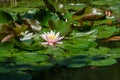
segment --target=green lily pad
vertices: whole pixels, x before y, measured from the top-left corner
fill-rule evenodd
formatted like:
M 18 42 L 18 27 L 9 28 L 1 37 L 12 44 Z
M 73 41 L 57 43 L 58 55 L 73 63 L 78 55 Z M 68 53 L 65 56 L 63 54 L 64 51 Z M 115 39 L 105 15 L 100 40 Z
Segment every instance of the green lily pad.
M 84 67 L 87 65 L 85 64 L 81 62 L 82 63 L 72 63 L 67 65 L 67 67 L 73 68 L 77 68 Z
M 46 49 L 45 54 L 49 54 L 56 57 L 56 56 L 60 56 L 64 55 L 64 50 L 58 47 L 48 47 L 50 48 Z
M 95 6 L 104 6 L 109 5 L 110 6 L 116 3 L 113 2 L 104 0 L 99 0 L 101 1 L 93 1 L 91 4 Z
M 79 55 L 74 56 L 76 55 L 74 55 L 69 58 L 65 60 L 64 60 L 63 64 L 68 67 L 75 68 L 77 68 L 87 66 L 87 65 L 90 61 L 90 60 L 89 56 L 83 54 L 79 54 Z
M 23 52 L 16 53 L 16 62 L 15 60 L 16 64 L 20 65 L 23 64 L 30 65 L 35 64 L 39 62 L 48 61 L 49 59 L 50 58 L 46 55 L 36 54 L 38 53 L 33 52 L 21 51 Z
M 50 25 L 53 30 L 59 31 L 62 35 L 66 35 L 72 30 L 70 22 L 65 22 L 61 20 L 54 20 L 50 22 Z
M 3 23 L 1 24 L 6 23 L 10 21 L 13 20 L 12 16 L 8 13 L 3 11 L 0 11 L 0 24 Z
M 99 39 L 103 38 L 107 38 L 113 35 L 115 35 L 113 34 L 119 30 L 114 26 L 109 26 L 111 27 L 107 26 L 100 26 L 102 27 L 97 27 L 98 29 L 98 38 L 101 38 Z
M 80 4 L 66 4 L 64 7 L 65 9 L 71 12 L 73 11 L 77 11 L 81 10 L 86 7 L 86 4 L 82 4 L 78 3 Z
M 48 24 L 49 20 L 51 20 L 53 15 L 51 13 L 49 10 L 41 9 L 37 12 L 36 12 L 34 16 L 36 20 L 37 19 L 43 26 L 49 26 L 49 22 Z
M 94 66 L 107 66 L 115 64 L 117 61 L 115 59 L 109 58 L 108 59 L 104 59 L 98 60 L 94 61 L 96 60 L 92 61 L 91 62 L 89 65 Z
M 112 49 L 110 52 L 109 56 L 113 58 L 120 58 L 120 49 L 118 48 L 114 48 L 116 49 Z
M 14 43 L 10 42 L 4 42 L 6 43 L 1 43 L 0 46 L 0 50 L 9 50 L 13 48 L 14 47 Z
M 109 53 L 111 49 L 110 49 L 106 47 L 99 47 L 99 49 L 97 48 L 90 48 L 89 51 L 87 51 L 89 55 L 90 56 L 94 56 L 99 55 L 104 56 L 109 55 Z
M 98 46 L 97 45 L 95 42 L 86 40 L 87 39 L 79 39 L 79 38 L 76 40 L 70 40 L 70 43 L 66 42 L 67 43 L 63 43 L 65 44 L 63 45 L 66 50 L 74 51 L 76 52 L 77 51 L 80 50 L 78 51 L 83 50 L 84 50 L 94 47 Z M 75 51 L 75 50 L 76 50 L 76 51 Z
M 25 50 L 32 51 L 36 50 L 43 49 L 43 46 L 38 43 L 32 43 L 33 41 L 32 42 L 30 41 L 22 42 L 14 40 L 15 45 L 19 47 L 20 48 L 24 49 Z

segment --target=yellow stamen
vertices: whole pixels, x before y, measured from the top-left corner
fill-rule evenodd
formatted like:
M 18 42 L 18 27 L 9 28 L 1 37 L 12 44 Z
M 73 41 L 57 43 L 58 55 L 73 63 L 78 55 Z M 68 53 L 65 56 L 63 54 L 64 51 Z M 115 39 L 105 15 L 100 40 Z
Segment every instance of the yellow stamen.
M 49 39 L 56 39 L 56 36 L 50 35 L 52 36 L 48 36 Z

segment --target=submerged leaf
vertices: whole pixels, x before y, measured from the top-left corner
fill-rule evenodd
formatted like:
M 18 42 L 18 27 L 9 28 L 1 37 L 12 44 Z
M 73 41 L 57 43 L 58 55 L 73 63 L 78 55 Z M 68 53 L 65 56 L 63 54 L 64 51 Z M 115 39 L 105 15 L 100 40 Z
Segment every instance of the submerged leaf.
M 8 75 L 0 75 L 0 79 L 3 80 L 32 80 L 32 75 L 28 73 L 24 72 L 19 72 L 15 71 L 17 72 L 13 72 L 6 74 Z
M 10 68 L 9 64 L 1 63 L 0 64 L 0 73 L 9 73 L 11 69 Z M 0 75 L 0 77 L 1 77 L 1 76 Z

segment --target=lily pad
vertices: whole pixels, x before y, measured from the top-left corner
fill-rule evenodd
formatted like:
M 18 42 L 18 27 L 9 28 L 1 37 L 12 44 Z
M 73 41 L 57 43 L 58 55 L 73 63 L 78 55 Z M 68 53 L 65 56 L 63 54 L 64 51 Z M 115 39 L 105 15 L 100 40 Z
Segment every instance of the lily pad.
M 28 41 L 22 42 L 15 40 L 14 41 L 15 45 L 19 47 L 20 48 L 24 49 L 25 50 L 31 51 L 34 50 L 32 51 L 36 50 L 43 49 L 43 46 L 38 43 L 31 43 L 34 41 Z
M 98 38 L 107 38 L 111 36 L 116 32 L 119 30 L 114 26 L 108 27 L 110 26 L 100 26 L 102 27 L 97 27 L 98 31 Z
M 6 43 L 1 43 L 0 46 L 0 50 L 9 50 L 13 48 L 14 47 L 14 43 L 10 42 L 4 42 Z
M 50 22 L 50 24 L 51 28 L 55 30 L 60 32 L 62 35 L 66 35 L 72 30 L 70 22 L 65 22 L 61 20 L 54 20 Z
M 116 49 L 112 49 L 110 52 L 109 56 L 113 58 L 120 58 L 120 49 L 118 48 L 114 48 Z
M 12 16 L 8 13 L 3 11 L 0 11 L 0 24 L 3 23 L 1 24 L 6 23 L 10 21 L 13 20 Z
M 72 4 L 66 4 L 64 7 L 65 9 L 71 12 L 77 11 L 81 10 L 86 7 L 86 4 L 80 4 L 82 3 L 76 4 L 70 3 Z
M 77 55 L 76 56 L 74 55 L 69 58 L 65 60 L 64 60 L 63 64 L 68 67 L 75 68 L 77 68 L 87 66 L 88 62 L 89 64 L 90 59 L 87 55 L 81 54 Z
M 110 6 L 116 3 L 112 1 L 103 0 L 99 0 L 101 1 L 93 1 L 91 4 L 95 6 L 107 6 L 105 5 Z
M 36 20 L 37 19 L 41 24 L 41 25 L 45 26 L 49 26 L 49 22 L 48 24 L 49 20 L 51 20 L 53 15 L 51 13 L 49 10 L 41 9 L 37 12 L 36 12 L 34 16 Z
M 16 53 L 16 62 L 15 60 L 16 64 L 22 65 L 21 64 L 29 65 L 31 65 L 41 62 L 50 60 L 48 59 L 50 58 L 46 55 L 37 54 L 36 52 L 32 52 L 22 51 L 23 52 Z
M 85 64 L 81 62 L 82 63 L 72 63 L 66 66 L 72 68 L 76 68 L 85 67 L 87 65 Z
M 104 59 L 93 61 L 88 65 L 95 66 L 107 66 L 115 64 L 117 61 L 116 60 L 112 58 L 107 58 L 109 59 Z

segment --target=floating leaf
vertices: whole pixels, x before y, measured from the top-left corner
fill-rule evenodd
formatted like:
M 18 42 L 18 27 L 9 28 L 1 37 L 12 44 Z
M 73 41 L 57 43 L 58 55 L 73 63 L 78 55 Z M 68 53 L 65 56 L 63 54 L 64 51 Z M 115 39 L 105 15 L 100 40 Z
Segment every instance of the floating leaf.
M 114 26 L 108 27 L 110 26 L 100 26 L 102 27 L 98 27 L 98 38 L 107 38 L 113 35 L 115 35 L 113 34 L 119 30 Z
M 13 20 L 12 16 L 8 13 L 3 11 L 0 11 L 0 24 L 3 23 L 1 24 L 6 23 L 10 21 Z
M 37 12 L 36 12 L 34 16 L 36 20 L 37 19 L 42 25 L 47 26 L 49 26 L 48 22 L 50 22 L 48 21 L 52 19 L 52 15 L 50 11 L 43 9 L 41 9 Z
M 89 56 L 93 56 L 93 57 L 97 55 L 98 55 L 101 56 L 99 55 L 103 56 L 107 56 L 107 53 L 109 56 L 108 52 L 109 53 L 111 49 L 110 49 L 106 47 L 100 47 L 98 48 L 90 48 L 89 51 L 87 51 L 89 55 Z
M 81 50 L 90 49 L 88 48 L 96 47 L 97 44 L 95 42 L 86 40 L 87 39 L 79 39 L 79 38 L 76 40 L 71 40 L 71 42 L 69 43 L 64 43 L 64 45 L 63 45 L 65 49 L 72 51 L 73 49 L 73 51 L 78 49 Z M 71 43 L 71 44 L 70 45 L 70 43 Z
M 15 60 L 16 64 L 24 64 L 29 65 L 36 64 L 38 62 L 48 61 L 49 59 L 50 58 L 46 55 L 42 55 L 35 52 L 31 52 L 23 51 L 16 54 L 16 62 Z
M 67 67 L 74 68 L 86 67 L 85 66 L 87 65 L 83 62 L 78 62 L 80 63 L 72 63 L 67 65 Z
M 99 1 L 93 1 L 91 4 L 95 6 L 107 6 L 105 5 L 110 6 L 113 4 L 116 4 L 114 2 L 103 0 Z
M 45 54 L 49 54 L 55 56 L 60 56 L 64 55 L 64 50 L 58 47 L 50 47 L 46 50 Z
M 61 20 L 55 20 L 50 22 L 50 27 L 55 30 L 58 31 L 63 35 L 67 35 L 72 29 L 71 28 L 71 24 L 69 22 L 65 22 Z
M 64 6 L 65 10 L 68 10 L 70 12 L 76 12 L 81 11 L 81 15 L 83 13 L 82 10 L 82 9 L 86 7 L 86 4 L 82 4 L 80 3 L 78 4 L 67 4 Z
M 104 59 L 98 60 L 95 61 L 95 60 L 90 63 L 89 65 L 94 66 L 107 66 L 115 64 L 117 61 L 115 59 L 109 58 L 108 59 Z
M 61 63 L 68 67 L 75 68 L 87 66 L 87 65 L 90 61 L 90 60 L 89 56 L 88 56 L 84 54 L 77 54 L 79 55 L 74 55 L 69 58 L 63 61 L 65 62 Z
M 30 41 L 21 42 L 19 41 L 14 40 L 15 45 L 18 46 L 18 47 L 23 49 L 26 50 L 30 51 L 35 50 L 43 49 L 43 46 L 38 43 L 32 43 L 34 42 L 30 40 Z
M 4 42 L 6 43 L 1 43 L 0 46 L 0 50 L 9 50 L 13 48 L 14 47 L 14 43 L 10 42 Z
M 116 49 L 112 49 L 109 54 L 110 57 L 115 58 L 120 58 L 120 49 L 118 48 L 114 48 Z

